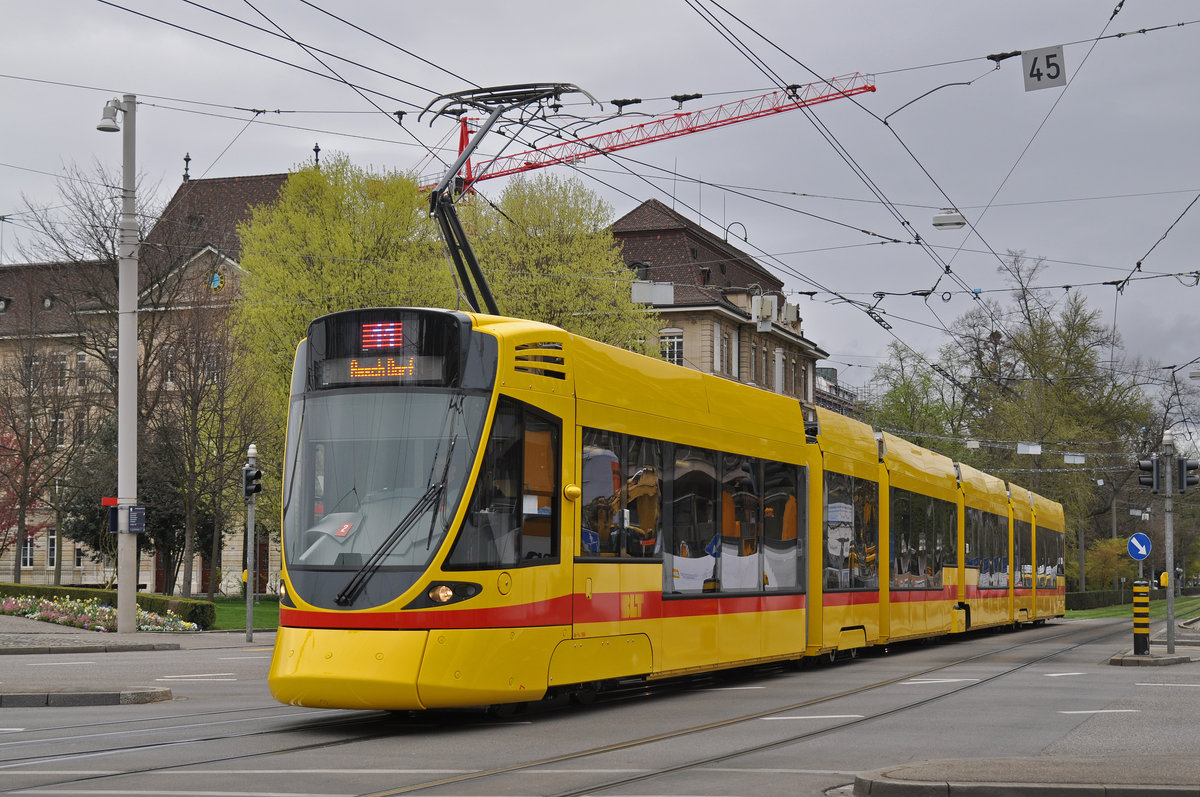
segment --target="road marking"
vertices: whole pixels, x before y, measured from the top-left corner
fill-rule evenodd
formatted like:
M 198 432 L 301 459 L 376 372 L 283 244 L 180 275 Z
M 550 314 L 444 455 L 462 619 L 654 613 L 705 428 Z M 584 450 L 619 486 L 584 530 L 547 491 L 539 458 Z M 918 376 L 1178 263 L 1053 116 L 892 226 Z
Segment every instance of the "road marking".
M 1140 682 L 1135 684 L 1139 686 L 1160 686 L 1183 687 L 1200 687 L 1200 684 L 1192 683 L 1171 683 L 1163 682 L 1159 683 L 1155 682 Z
M 235 673 L 227 672 L 220 673 L 196 674 L 187 674 L 164 676 L 156 679 L 156 681 L 177 682 L 191 681 L 206 682 L 237 681 L 237 677 L 225 677 L 228 676 L 235 676 Z
M 90 665 L 97 664 L 93 661 L 71 661 L 69 662 L 32 663 L 28 663 L 27 666 L 36 667 L 61 666 Z
M 1132 709 L 1104 709 L 1100 710 L 1086 710 L 1064 711 L 1059 711 L 1060 714 L 1094 714 L 1117 713 L 1140 713 L 1140 710 Z
M 1083 675 L 1088 673 L 1080 672 L 1066 672 L 1062 673 L 1046 673 L 1044 677 L 1053 677 L 1072 676 Z
M 800 715 L 763 717 L 764 720 L 817 720 L 840 719 L 850 719 L 863 718 L 864 715 L 856 714 L 845 714 L 841 715 Z
M 34 788 L 10 792 L 16 794 L 60 795 L 64 797 L 81 797 L 87 795 L 95 795 L 99 797 L 119 797 L 123 795 L 131 795 L 154 797 L 353 797 L 353 793 L 321 793 L 234 791 L 183 791 L 179 790 L 167 791 L 161 789 L 147 790 L 117 790 L 87 789 L 53 790 Z
M 19 732 L 25 731 L 25 728 L 0 728 L 0 733 Z
M 946 684 L 947 683 L 976 682 L 980 680 L 976 678 L 931 678 L 923 679 L 912 679 L 901 682 L 902 685 Z

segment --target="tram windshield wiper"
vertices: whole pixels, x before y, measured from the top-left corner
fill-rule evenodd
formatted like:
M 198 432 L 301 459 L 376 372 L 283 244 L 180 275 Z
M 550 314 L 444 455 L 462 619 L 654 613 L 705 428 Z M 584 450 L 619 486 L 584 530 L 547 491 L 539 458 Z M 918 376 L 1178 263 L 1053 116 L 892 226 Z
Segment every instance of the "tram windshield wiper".
M 339 606 L 349 606 L 354 602 L 381 565 L 384 559 L 406 534 L 426 512 L 435 508 L 445 488 L 445 479 L 430 485 L 412 508 L 401 520 L 334 599 Z M 435 512 L 431 522 L 437 522 Z

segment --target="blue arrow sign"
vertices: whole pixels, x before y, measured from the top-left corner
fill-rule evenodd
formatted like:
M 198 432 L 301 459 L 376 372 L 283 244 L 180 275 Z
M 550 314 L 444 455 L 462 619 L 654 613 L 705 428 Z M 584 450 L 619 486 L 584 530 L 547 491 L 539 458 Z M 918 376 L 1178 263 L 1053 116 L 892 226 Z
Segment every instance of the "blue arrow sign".
M 1150 538 L 1144 533 L 1138 532 L 1131 536 L 1128 543 L 1128 551 L 1130 556 L 1136 560 L 1143 560 L 1147 558 L 1151 552 L 1152 544 Z

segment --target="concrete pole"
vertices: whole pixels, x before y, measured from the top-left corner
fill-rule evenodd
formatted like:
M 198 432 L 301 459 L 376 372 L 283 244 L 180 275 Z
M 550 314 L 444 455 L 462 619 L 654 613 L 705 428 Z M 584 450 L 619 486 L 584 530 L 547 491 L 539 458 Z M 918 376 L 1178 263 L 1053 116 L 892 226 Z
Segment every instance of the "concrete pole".
M 137 388 L 138 349 L 137 328 L 138 260 L 138 226 L 136 216 L 136 95 L 126 94 L 120 106 L 124 114 L 122 133 L 123 137 L 122 206 L 120 225 L 118 288 L 118 449 L 117 453 L 118 537 L 118 584 L 117 629 L 119 633 L 135 633 L 137 629 L 136 615 L 137 567 L 137 538 L 129 530 L 129 507 L 137 504 Z

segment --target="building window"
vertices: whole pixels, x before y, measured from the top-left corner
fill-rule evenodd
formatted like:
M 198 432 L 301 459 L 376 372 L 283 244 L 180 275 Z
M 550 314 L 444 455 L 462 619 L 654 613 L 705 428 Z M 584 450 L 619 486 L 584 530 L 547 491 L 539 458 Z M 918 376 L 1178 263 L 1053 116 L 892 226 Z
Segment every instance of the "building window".
M 164 382 L 169 386 L 173 385 L 175 381 L 176 350 L 169 346 L 164 349 L 163 357 L 164 369 Z
M 663 359 L 673 364 L 682 366 L 684 362 L 683 345 L 683 334 L 681 329 L 667 329 L 661 331 L 659 335 L 660 353 Z
M 66 444 L 66 426 L 64 416 L 60 413 L 54 413 L 51 418 L 50 438 L 55 448 L 63 448 Z
M 34 542 L 31 536 L 26 536 L 23 542 L 21 552 L 21 568 L 29 568 L 33 567 L 34 555 Z
M 74 548 L 74 567 L 78 569 L 83 567 L 84 552 L 82 545 L 76 544 Z
M 54 568 L 57 560 L 57 530 L 52 527 L 47 532 L 47 568 Z
M 727 331 L 723 330 L 721 334 L 721 372 L 728 375 L 732 375 L 732 343 L 731 334 Z
M 87 388 L 87 355 L 82 352 L 77 352 L 75 356 L 75 375 L 79 392 L 85 392 Z
M 51 356 L 51 366 L 52 364 L 51 377 L 53 386 L 57 389 L 64 389 L 67 385 L 67 377 L 68 355 L 65 353 L 56 353 Z

